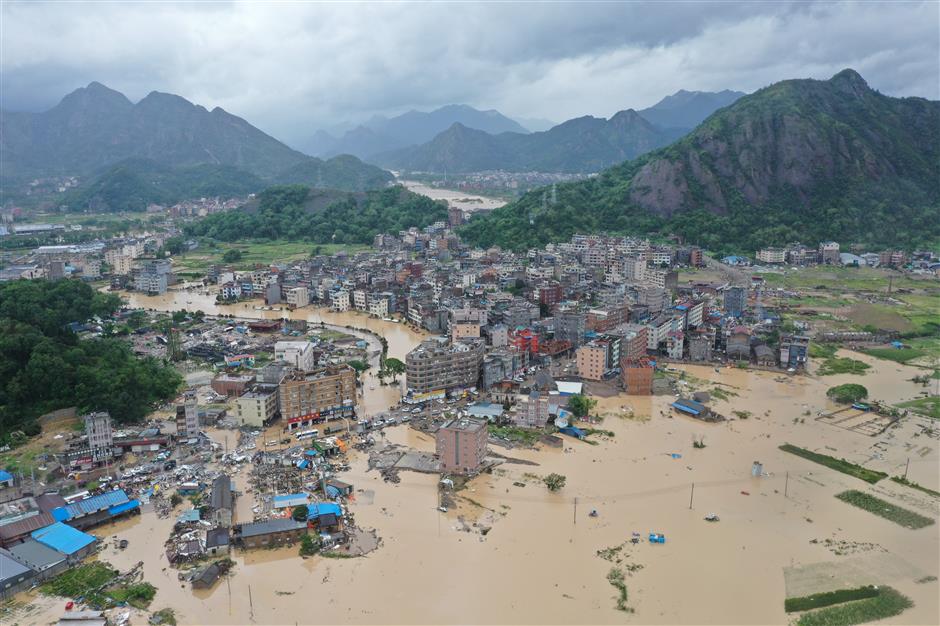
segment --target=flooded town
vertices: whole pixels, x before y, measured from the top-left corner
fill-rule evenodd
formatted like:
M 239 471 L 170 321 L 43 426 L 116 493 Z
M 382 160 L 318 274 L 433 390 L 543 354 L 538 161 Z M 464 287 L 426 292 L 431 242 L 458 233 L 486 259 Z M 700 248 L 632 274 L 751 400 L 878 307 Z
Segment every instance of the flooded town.
M 697 249 L 622 238 L 583 236 L 524 256 L 470 249 L 443 224 L 376 237 L 372 250 L 251 267 L 211 265 L 202 277 L 174 275 L 199 248 L 162 261 L 160 280 L 145 253 L 132 261 L 128 279 L 102 283 L 100 292 L 120 295 L 122 307 L 112 320 L 91 320 L 75 330 L 92 336 L 123 323 L 134 352 L 171 361 L 184 379 L 182 395 L 149 414 L 141 426 L 112 424 L 107 414 L 50 414 L 39 439 L 7 453 L 13 462 L 0 528 L 9 559 L 33 558 L 42 528 L 72 527 L 94 547 L 64 561 L 72 569 L 104 561 L 116 572 L 132 572 L 156 590 L 149 603 L 98 602 L 104 619 L 161 622 L 168 607 L 177 623 L 285 623 L 299 615 L 320 623 L 444 622 L 456 607 L 472 622 L 776 623 L 787 620 L 783 599 L 864 584 L 890 585 L 913 601 L 898 623 L 927 623 L 937 614 L 939 431 L 921 399 L 936 393 L 928 351 L 906 363 L 873 355 L 905 348 L 898 330 L 852 330 L 852 306 L 894 306 L 903 320 L 905 294 L 937 296 L 937 283 L 926 262 L 885 258 L 887 270 L 812 258 L 804 245 L 797 266 L 706 257 Z M 62 616 L 63 600 L 42 590 L 52 568 L 21 583 L 2 608 L 7 623 L 53 623 Z M 898 291 L 832 294 L 783 282 L 806 274 L 821 282 L 855 272 Z M 861 490 L 926 522 L 910 527 L 840 501 L 840 494 Z M 866 397 L 847 403 L 827 391 L 863 383 Z M 74 268 L 76 251 L 57 251 L 55 262 Z M 695 601 L 673 603 L 677 586 Z M 402 602 L 421 588 L 428 602 Z M 856 476 L 855 467 L 880 478 L 867 482 Z M 117 242 L 122 253 L 139 242 Z
M 0 626 L 381 625 L 387 624 L 940 626 L 940 2 L 719 3 L 591 2 L 0 2 Z

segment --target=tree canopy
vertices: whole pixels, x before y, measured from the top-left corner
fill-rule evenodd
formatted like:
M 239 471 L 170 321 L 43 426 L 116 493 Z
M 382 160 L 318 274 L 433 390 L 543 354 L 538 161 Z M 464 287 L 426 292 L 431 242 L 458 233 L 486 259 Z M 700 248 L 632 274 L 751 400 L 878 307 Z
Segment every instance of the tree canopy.
M 115 338 L 79 339 L 72 326 L 74 322 L 80 325 L 93 318 L 108 319 L 121 305 L 120 299 L 115 295 L 98 293 L 85 283 L 65 279 L 56 281 L 16 281 L 0 284 L 0 441 L 7 441 L 11 433 L 20 429 L 28 434 L 38 434 L 37 417 L 53 410 L 74 406 L 81 412 L 107 410 L 118 423 L 142 420 L 156 402 L 172 397 L 182 381 L 176 371 L 155 358 L 137 359 L 126 342 Z

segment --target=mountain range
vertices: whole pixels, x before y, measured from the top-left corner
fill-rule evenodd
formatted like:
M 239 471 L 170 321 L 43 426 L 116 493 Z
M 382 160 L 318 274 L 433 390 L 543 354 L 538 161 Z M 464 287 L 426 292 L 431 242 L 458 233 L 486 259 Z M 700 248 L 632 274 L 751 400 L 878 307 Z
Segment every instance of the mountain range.
M 370 160 L 385 167 L 398 170 L 429 172 L 466 172 L 491 170 L 592 173 L 633 158 L 669 143 L 683 134 L 682 130 L 660 128 L 652 125 L 632 109 L 619 112 L 608 120 L 587 116 L 569 120 L 546 131 L 526 134 L 508 132 L 494 135 L 456 124 L 426 144 L 374 156 Z
M 338 154 L 351 154 L 364 159 L 376 154 L 427 142 L 456 123 L 491 134 L 507 132 L 528 133 L 526 128 L 495 110 L 479 110 L 467 105 L 452 104 L 428 112 L 412 111 L 393 117 L 376 116 L 346 132 L 340 137 L 335 137 L 324 131 L 318 131 L 310 141 L 309 151 L 320 156 L 330 156 Z
M 243 188 L 245 180 L 256 178 L 262 181 L 318 183 L 348 189 L 362 189 L 364 184 L 384 184 L 392 178 L 388 173 L 355 160 L 347 159 L 332 165 L 294 150 L 240 118 L 217 107 L 210 111 L 179 96 L 154 91 L 135 104 L 122 94 L 99 83 L 93 82 L 64 97 L 58 105 L 42 113 L 3 112 L 0 128 L 0 156 L 3 160 L 5 182 L 12 185 L 18 180 L 57 175 L 80 176 L 94 185 L 97 179 L 103 179 L 102 189 L 109 187 L 108 179 L 124 178 L 128 170 L 138 173 L 158 166 L 165 182 L 180 172 L 181 183 L 192 175 L 188 169 L 197 166 L 214 166 L 213 176 L 232 179 L 236 187 Z M 184 192 L 183 185 L 173 182 L 168 185 Z M 343 173 L 338 177 L 332 176 L 337 170 Z M 142 195 L 148 195 L 145 189 L 139 189 Z
M 672 144 L 606 170 L 592 179 L 558 186 L 551 195 L 545 190 L 531 191 L 517 201 L 472 220 L 463 233 L 472 243 L 519 249 L 569 238 L 575 232 L 671 232 L 714 250 L 729 249 L 752 250 L 765 245 L 801 240 L 814 243 L 822 239 L 883 244 L 930 242 L 940 237 L 940 102 L 917 98 L 893 98 L 874 91 L 854 70 L 844 70 L 828 80 L 788 80 L 766 87 L 713 113 L 691 133 Z
M 463 172 L 500 169 L 516 171 L 594 172 L 669 143 L 687 132 L 716 110 L 731 103 L 744 94 L 728 90 L 716 93 L 682 90 L 639 112 L 630 109 L 619 112 L 609 120 L 588 116 L 572 119 L 557 125 L 542 119 L 525 120 L 526 127 L 494 110 L 480 111 L 466 105 L 449 105 L 427 113 L 412 111 L 393 118 L 376 117 L 344 133 L 340 139 L 320 130 L 310 141 L 312 153 L 324 155 L 348 153 L 382 166 L 411 171 L 443 171 Z

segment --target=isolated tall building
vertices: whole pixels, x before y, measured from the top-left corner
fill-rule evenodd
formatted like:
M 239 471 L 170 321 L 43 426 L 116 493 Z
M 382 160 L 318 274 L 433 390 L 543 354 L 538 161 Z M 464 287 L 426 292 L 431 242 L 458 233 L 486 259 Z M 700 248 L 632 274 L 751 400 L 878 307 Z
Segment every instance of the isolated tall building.
M 105 463 L 113 457 L 113 435 L 110 415 L 106 412 L 95 412 L 84 416 L 85 431 L 93 463 Z
M 473 473 L 478 471 L 486 455 L 488 432 L 486 421 L 467 418 L 458 418 L 445 423 L 438 431 L 436 435 L 436 452 L 440 459 L 442 472 L 459 473 Z
M 198 436 L 200 429 L 197 398 L 194 391 L 187 391 L 184 397 L 184 404 L 177 406 L 176 418 L 177 436 L 180 438 L 192 438 Z

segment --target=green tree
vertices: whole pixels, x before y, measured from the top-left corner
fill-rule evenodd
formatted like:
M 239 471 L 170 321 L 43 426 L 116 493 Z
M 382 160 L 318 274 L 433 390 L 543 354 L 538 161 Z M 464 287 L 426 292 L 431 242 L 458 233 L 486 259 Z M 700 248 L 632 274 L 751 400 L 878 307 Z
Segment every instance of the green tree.
M 127 315 L 126 322 L 129 327 L 133 329 L 139 329 L 147 322 L 147 315 L 145 311 L 141 310 L 136 310 Z
M 393 357 L 385 360 L 384 362 L 385 370 L 393 375 L 393 381 L 397 381 L 398 375 L 403 374 L 406 370 L 406 365 L 399 359 Z
M 580 394 L 570 396 L 568 403 L 568 407 L 575 416 L 579 418 L 582 418 L 590 414 L 597 404 L 597 400 Z
M 292 510 L 291 518 L 297 521 L 306 521 L 308 518 L 308 509 L 306 505 L 296 505 Z
M 844 384 L 829 388 L 825 394 L 834 401 L 841 404 L 852 404 L 868 397 L 868 389 L 862 385 L 856 384 Z
M 243 256 L 242 251 L 236 248 L 233 248 L 228 250 L 222 255 L 221 259 L 223 263 L 236 263 L 242 260 Z
M 366 370 L 370 368 L 369 364 L 362 360 L 355 359 L 349 361 L 348 364 L 351 367 L 356 371 L 357 375 Z
M 566 483 L 566 476 L 555 473 L 551 473 L 543 478 L 543 481 L 547 488 L 552 492 L 558 491 L 564 487 Z
M 308 533 L 301 536 L 299 555 L 302 556 L 311 556 L 317 553 L 320 547 L 319 539 L 313 536 Z

